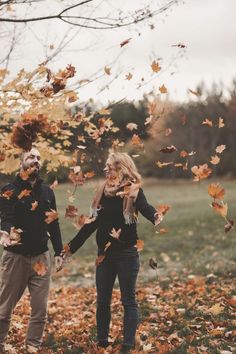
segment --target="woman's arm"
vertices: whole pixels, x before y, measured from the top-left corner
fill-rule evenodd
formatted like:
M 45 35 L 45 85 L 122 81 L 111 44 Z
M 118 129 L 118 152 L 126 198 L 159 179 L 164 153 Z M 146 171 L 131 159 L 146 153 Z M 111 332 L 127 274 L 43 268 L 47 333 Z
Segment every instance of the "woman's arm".
M 135 203 L 138 210 L 144 217 L 150 221 L 155 225 L 157 225 L 161 222 L 162 218 L 161 214 L 158 214 L 155 208 L 147 202 L 147 200 L 144 194 L 142 189 L 140 188 L 136 201 L 136 203 Z
M 68 243 L 70 250 L 70 251 L 72 254 L 76 252 L 84 243 L 98 227 L 98 218 L 95 219 L 95 220 L 88 224 L 83 225 L 82 227 L 75 237 Z

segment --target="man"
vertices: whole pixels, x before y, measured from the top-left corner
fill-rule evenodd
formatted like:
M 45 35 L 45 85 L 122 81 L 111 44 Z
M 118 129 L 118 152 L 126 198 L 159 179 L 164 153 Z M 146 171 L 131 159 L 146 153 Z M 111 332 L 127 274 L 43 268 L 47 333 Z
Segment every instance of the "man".
M 55 263 L 57 271 L 61 269 L 63 261 L 60 255 L 63 248 L 60 230 L 56 212 L 56 206 L 54 193 L 52 189 L 45 185 L 39 175 L 41 164 L 41 159 L 39 151 L 35 148 L 30 149 L 32 150 L 22 153 L 20 171 L 14 182 L 3 187 L 0 197 L 0 213 L 1 221 L 0 242 L 4 247 L 3 253 L 0 265 L 0 353 L 4 351 L 4 344 L 10 325 L 11 313 L 28 285 L 30 295 L 31 309 L 31 316 L 26 338 L 26 347 L 36 349 L 40 347 L 46 320 L 47 306 L 51 268 L 50 256 L 47 244 L 50 237 L 55 254 Z

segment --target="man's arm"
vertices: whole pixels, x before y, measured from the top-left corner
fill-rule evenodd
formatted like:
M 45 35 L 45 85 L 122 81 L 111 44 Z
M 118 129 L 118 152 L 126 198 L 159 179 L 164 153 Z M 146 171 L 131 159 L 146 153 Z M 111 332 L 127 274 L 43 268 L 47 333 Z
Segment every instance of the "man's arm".
M 8 185 L 1 190 L 0 199 L 0 209 L 1 227 L 1 231 L 5 231 L 9 234 L 11 230 L 12 227 L 14 227 L 14 202 L 15 204 L 14 190 L 12 186 Z
M 63 247 L 61 235 L 59 223 L 58 219 L 56 220 L 55 220 L 48 225 L 48 230 L 55 254 L 54 256 L 60 256 L 60 254 L 63 249 Z M 52 196 L 51 194 L 50 204 L 50 208 L 54 210 L 57 210 L 56 206 L 56 202 L 54 193 L 51 189 Z

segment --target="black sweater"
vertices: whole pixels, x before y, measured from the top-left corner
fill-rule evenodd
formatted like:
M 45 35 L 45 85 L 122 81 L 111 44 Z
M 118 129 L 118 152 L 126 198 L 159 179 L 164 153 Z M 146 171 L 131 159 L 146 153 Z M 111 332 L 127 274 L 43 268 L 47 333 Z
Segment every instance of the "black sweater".
M 103 194 L 100 204 L 101 204 L 101 208 L 98 212 L 97 218 L 89 224 L 85 224 L 74 238 L 69 242 L 70 250 L 73 253 L 80 248 L 89 236 L 97 229 L 96 238 L 97 243 L 100 254 L 103 253 L 106 243 L 110 241 L 111 244 L 107 251 L 108 253 L 127 248 L 136 244 L 138 237 L 136 223 L 126 224 L 123 215 L 123 200 L 120 196 L 108 197 Z M 156 211 L 155 208 L 148 204 L 142 189 L 140 189 L 135 204 L 136 212 L 140 211 L 142 215 L 154 224 Z M 113 227 L 117 230 L 121 228 L 121 233 L 118 240 L 109 235 Z
M 8 250 L 19 254 L 28 255 L 38 255 L 48 250 L 47 241 L 48 243 L 49 235 L 56 255 L 60 255 L 63 248 L 59 224 L 58 219 L 49 224 L 45 222 L 46 217 L 45 212 L 51 209 L 56 210 L 56 205 L 54 193 L 52 189 L 49 186 L 45 185 L 41 179 L 39 179 L 32 189 L 30 182 L 22 180 L 18 175 L 14 182 L 9 184 L 2 188 L 0 199 L 0 207 L 1 229 L 9 233 L 12 227 L 19 228 L 23 231 L 21 234 L 21 244 L 4 248 Z M 21 192 L 26 189 L 31 191 L 29 195 L 19 199 L 18 197 Z M 7 191 L 12 191 L 13 193 L 9 199 L 9 200 L 1 195 Z M 35 210 L 31 210 L 32 205 L 36 200 L 39 204 Z

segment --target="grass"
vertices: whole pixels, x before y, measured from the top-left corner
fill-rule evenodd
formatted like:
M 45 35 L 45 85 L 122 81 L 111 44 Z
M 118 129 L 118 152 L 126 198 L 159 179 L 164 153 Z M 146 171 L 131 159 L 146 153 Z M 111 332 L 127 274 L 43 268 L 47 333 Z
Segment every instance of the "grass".
M 141 254 L 142 268 L 149 273 L 155 276 L 155 270 L 148 270 L 148 259 L 152 257 L 157 259 L 160 274 L 169 270 L 183 271 L 185 269 L 200 274 L 216 273 L 219 274 L 231 274 L 236 272 L 236 247 L 235 243 L 234 230 L 225 234 L 224 227 L 225 221 L 211 209 L 209 205 L 212 201 L 207 192 L 207 187 L 210 182 L 206 181 L 200 183 L 195 183 L 191 181 L 174 181 L 146 180 L 143 186 L 144 191 L 149 203 L 156 207 L 158 204 L 167 204 L 171 206 L 171 209 L 165 217 L 162 226 L 169 231 L 165 234 L 157 234 L 157 229 L 148 221 L 140 215 L 139 219 L 138 228 L 139 238 L 145 241 L 144 249 Z M 56 194 L 62 233 L 64 242 L 68 242 L 76 233 L 75 229 L 70 220 L 65 218 L 65 208 L 68 203 L 67 200 L 68 189 L 72 189 L 71 185 L 66 184 L 58 187 L 55 192 Z M 79 187 L 75 203 L 79 210 L 79 213 L 88 214 L 89 206 L 93 196 L 96 182 L 92 182 L 85 186 Z M 233 220 L 236 209 L 236 198 L 235 193 L 236 185 L 235 181 L 222 181 L 222 185 L 226 191 L 225 202 L 227 202 L 229 207 L 229 218 Z M 94 261 L 96 254 L 96 248 L 95 235 L 92 235 L 78 252 L 74 255 L 87 262 Z

